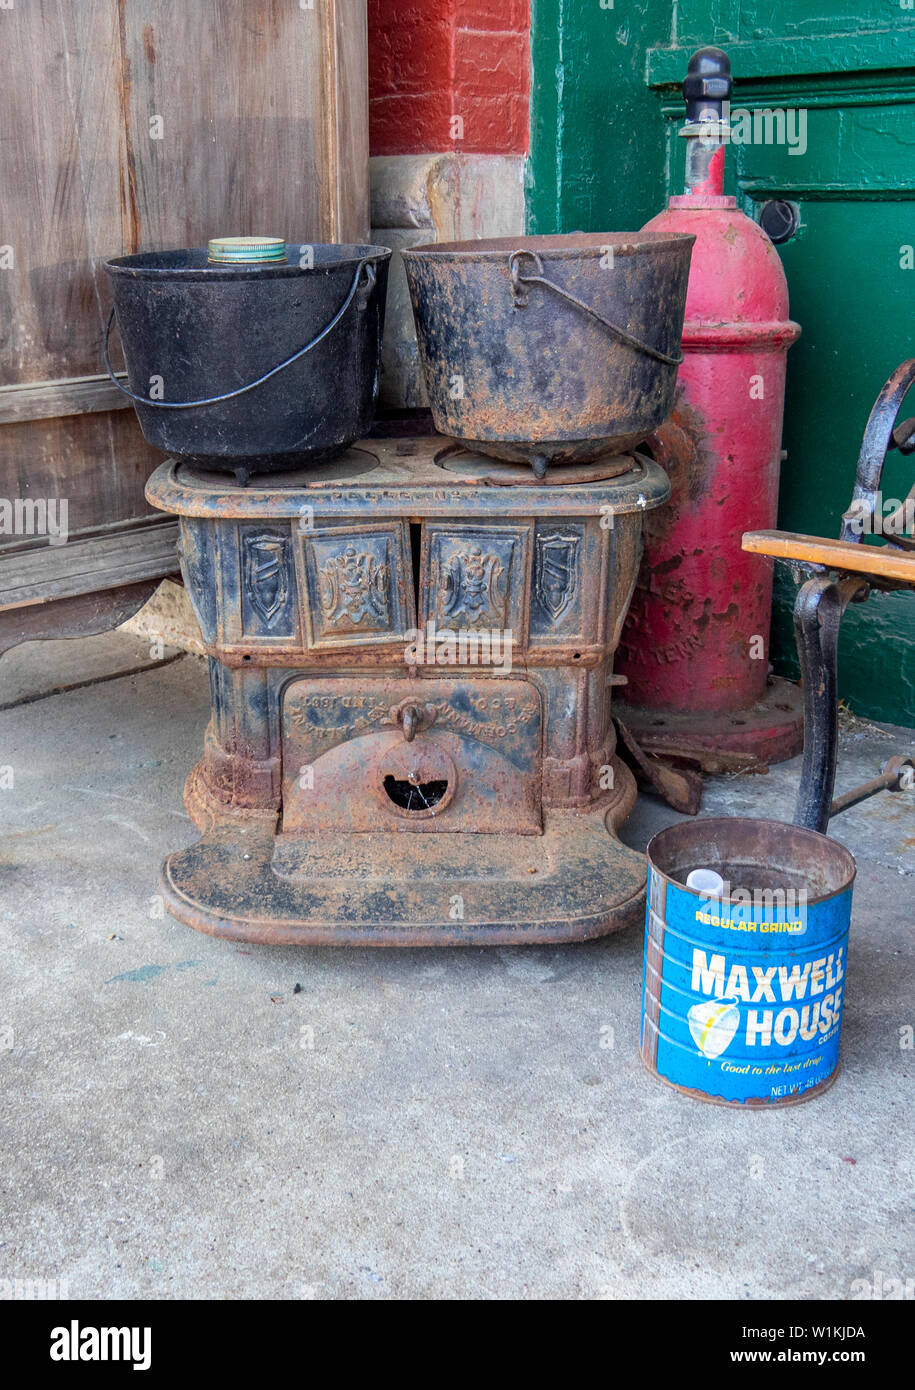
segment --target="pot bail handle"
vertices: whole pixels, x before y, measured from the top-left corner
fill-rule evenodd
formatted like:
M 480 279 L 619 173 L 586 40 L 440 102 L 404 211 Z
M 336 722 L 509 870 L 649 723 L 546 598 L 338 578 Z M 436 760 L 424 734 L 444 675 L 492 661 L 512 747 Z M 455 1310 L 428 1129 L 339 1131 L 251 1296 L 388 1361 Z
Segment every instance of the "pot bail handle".
M 682 354 L 671 356 L 645 343 L 605 318 L 589 305 L 544 276 L 542 261 L 538 254 L 530 250 L 516 249 L 509 254 L 508 263 L 511 279 L 514 307 L 522 308 L 527 307 L 527 286 L 537 284 L 544 286 L 592 318 L 621 341 L 635 350 L 667 365 L 678 366 L 684 361 Z M 527 256 L 533 261 L 539 274 L 533 275 L 523 275 L 519 266 L 519 258 Z
M 178 410 L 202 407 L 233 399 L 254 389 L 301 358 L 319 344 L 337 325 L 355 297 L 358 310 L 364 311 L 376 280 L 375 266 L 369 259 L 360 260 L 345 299 L 326 326 L 308 343 L 289 357 L 250 383 L 225 393 L 197 400 L 177 402 L 143 396 L 132 392 L 117 379 L 110 364 L 109 347 L 110 332 L 115 316 L 115 308 L 111 310 L 107 322 L 103 347 L 104 362 L 110 379 L 119 390 L 132 401 L 146 406 Z

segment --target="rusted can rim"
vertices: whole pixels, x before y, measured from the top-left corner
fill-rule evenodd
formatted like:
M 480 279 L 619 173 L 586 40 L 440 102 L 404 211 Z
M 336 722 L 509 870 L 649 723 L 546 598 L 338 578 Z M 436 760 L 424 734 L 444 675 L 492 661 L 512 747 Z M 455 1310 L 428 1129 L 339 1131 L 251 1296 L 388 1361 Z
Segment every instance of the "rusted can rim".
M 822 1094 L 835 1082 L 839 1074 L 841 1064 L 838 1060 L 831 1073 L 815 1086 L 799 1094 L 767 1100 L 759 1097 L 749 1097 L 745 1100 L 729 1099 L 673 1081 L 662 1073 L 643 1056 L 640 1048 L 639 1060 L 651 1076 L 673 1090 L 691 1099 L 695 1099 L 707 1104 L 757 1113 L 763 1113 L 793 1105 L 801 1104 Z
M 611 246 L 615 255 L 630 255 L 645 254 L 664 247 L 673 250 L 685 245 L 691 245 L 696 239 L 693 234 L 649 232 L 611 232 L 605 233 L 573 233 L 538 236 L 523 236 L 440 243 L 419 244 L 402 252 L 405 259 L 453 258 L 457 260 L 498 262 L 514 251 L 530 251 L 550 260 L 599 259 Z
M 857 871 L 856 860 L 849 850 L 827 835 L 781 821 L 765 818 L 729 817 L 725 818 L 704 818 L 671 826 L 655 834 L 647 846 L 646 853 L 651 871 L 675 886 L 680 891 L 700 899 L 708 899 L 707 893 L 687 887 L 684 876 L 682 880 L 676 876 L 678 868 L 663 868 L 656 858 L 659 849 L 674 852 L 693 851 L 700 826 L 715 843 L 731 846 L 739 850 L 734 838 L 749 827 L 762 828 L 773 835 L 773 858 L 778 854 L 778 843 L 796 846 L 800 844 L 808 847 L 812 858 L 821 860 L 825 854 L 831 862 L 832 876 L 840 880 L 837 887 L 819 895 L 808 895 L 807 906 L 824 903 L 847 892 L 854 883 Z M 721 896 L 720 901 L 725 905 L 739 907 L 743 903 L 730 896 Z

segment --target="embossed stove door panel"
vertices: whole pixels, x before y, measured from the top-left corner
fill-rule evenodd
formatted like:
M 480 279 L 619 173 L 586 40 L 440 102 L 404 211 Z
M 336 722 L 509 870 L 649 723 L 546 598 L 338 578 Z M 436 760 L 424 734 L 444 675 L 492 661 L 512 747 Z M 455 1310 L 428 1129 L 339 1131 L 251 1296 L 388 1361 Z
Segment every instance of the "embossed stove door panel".
M 365 831 L 463 832 L 539 834 L 541 830 L 541 700 L 535 685 L 523 680 L 378 679 L 358 682 L 343 678 L 295 680 L 286 690 L 283 708 L 283 832 L 288 833 L 341 833 Z
M 452 630 L 487 630 L 501 633 L 510 630 L 515 644 L 523 645 L 526 631 L 527 572 L 532 530 L 530 524 L 514 527 L 481 526 L 428 522 L 423 525 L 421 573 L 422 613 L 424 622 Z
M 394 521 L 366 525 L 316 528 L 301 533 L 299 554 L 309 648 L 317 651 L 401 642 L 414 624 L 415 607 L 407 523 Z

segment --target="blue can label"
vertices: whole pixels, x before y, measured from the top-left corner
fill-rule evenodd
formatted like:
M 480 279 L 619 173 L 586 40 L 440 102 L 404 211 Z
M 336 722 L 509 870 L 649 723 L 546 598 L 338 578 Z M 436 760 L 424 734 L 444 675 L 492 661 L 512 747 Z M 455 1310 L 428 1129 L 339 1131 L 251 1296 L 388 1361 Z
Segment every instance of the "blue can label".
M 710 900 L 670 882 L 651 870 L 643 992 L 643 1054 L 659 1073 L 675 1084 L 730 1101 L 778 1101 L 797 1096 L 832 1076 L 838 1057 L 852 888 L 814 904 L 732 903 Z

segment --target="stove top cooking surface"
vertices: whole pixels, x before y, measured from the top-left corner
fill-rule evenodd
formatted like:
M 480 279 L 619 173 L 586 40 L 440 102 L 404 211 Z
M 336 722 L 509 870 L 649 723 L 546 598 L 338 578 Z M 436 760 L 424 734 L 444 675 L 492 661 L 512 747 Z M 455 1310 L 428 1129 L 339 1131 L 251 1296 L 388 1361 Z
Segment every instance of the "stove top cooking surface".
M 212 492 L 224 492 L 228 486 L 243 493 L 250 493 L 300 490 L 304 487 L 337 486 L 352 482 L 360 485 L 380 464 L 380 457 L 367 447 L 360 445 L 348 450 L 338 458 L 326 463 L 297 470 L 254 475 L 247 484 L 239 488 L 230 472 L 217 472 L 184 462 L 179 464 L 175 477 L 183 484 Z
M 209 492 L 223 492 L 228 487 L 249 494 L 347 486 L 362 487 L 384 486 L 392 483 L 430 486 L 458 484 L 534 488 L 572 487 L 607 481 L 630 473 L 640 465 L 636 454 L 609 455 L 587 464 L 575 463 L 553 465 L 542 480 L 537 478 L 529 465 L 492 458 L 463 448 L 460 444 L 437 435 L 416 438 L 370 439 L 359 442 L 333 461 L 292 471 L 256 475 L 240 489 L 229 472 L 213 472 L 184 461 L 177 466 L 176 481 Z
M 471 484 L 481 484 L 493 486 L 533 486 L 537 487 L 566 486 L 603 482 L 631 471 L 634 463 L 633 455 L 609 455 L 589 463 L 567 463 L 550 467 L 542 479 L 536 478 L 530 466 L 524 463 L 499 460 L 466 450 L 458 445 L 449 445 L 435 457 L 435 464 L 450 476 Z

